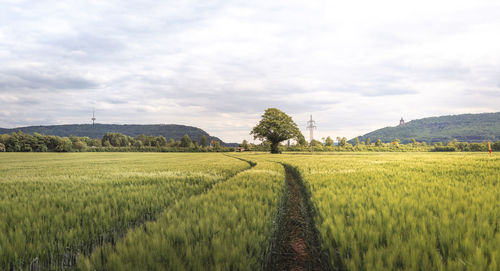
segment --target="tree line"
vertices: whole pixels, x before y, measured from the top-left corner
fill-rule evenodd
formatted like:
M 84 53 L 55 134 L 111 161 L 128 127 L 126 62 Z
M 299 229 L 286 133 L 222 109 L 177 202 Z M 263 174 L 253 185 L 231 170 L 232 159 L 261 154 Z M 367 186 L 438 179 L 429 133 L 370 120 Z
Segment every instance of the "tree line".
M 373 152 L 458 152 L 488 152 L 488 142 L 477 143 L 461 142 L 454 140 L 447 142 L 438 142 L 429 144 L 426 142 L 419 142 L 415 139 L 411 139 L 410 143 L 405 144 L 401 143 L 399 139 L 395 139 L 391 142 L 385 143 L 378 139 L 373 141 L 369 138 L 362 141 L 355 137 L 355 144 L 349 143 L 346 137 L 336 137 L 337 144 L 336 145 L 334 139 L 329 136 L 320 140 L 312 140 L 312 142 L 294 142 L 289 145 L 286 141 L 279 144 L 278 150 L 288 152 L 305 152 L 309 151 L 322 152 L 354 152 L 358 151 Z M 271 151 L 271 143 L 265 140 L 259 144 L 252 144 L 245 140 L 238 146 L 249 151 Z M 500 141 L 495 142 L 491 142 L 491 147 L 492 151 L 500 151 Z
M 217 151 L 221 152 L 234 151 L 234 147 L 222 147 L 219 142 L 209 142 L 208 138 L 203 135 L 198 142 L 193 140 L 186 134 L 180 140 L 168 139 L 162 136 L 151 136 L 141 135 L 132 137 L 119 133 L 106 133 L 101 139 L 95 138 L 71 136 L 67 137 L 52 136 L 35 133 L 31 135 L 20 131 L 12 134 L 0 134 L 0 152 L 99 152 L 112 151 L 131 152 L 135 151 L 148 152 L 210 152 Z M 334 139 L 329 136 L 321 140 L 314 140 L 309 143 L 303 137 L 289 145 L 286 141 L 280 143 L 277 147 L 280 151 L 341 151 L 345 152 L 354 151 L 415 151 L 452 152 L 456 151 L 469 152 L 488 152 L 488 142 L 477 143 L 459 142 L 455 140 L 448 142 L 440 142 L 429 144 L 412 139 L 410 143 L 403 144 L 397 139 L 388 143 L 384 143 L 379 139 L 373 142 L 370 138 L 360 141 L 357 137 L 354 145 L 349 143 L 346 137 L 336 137 L 337 144 L 334 144 Z M 239 146 L 246 151 L 270 151 L 273 147 L 271 141 L 265 140 L 259 144 L 248 143 L 245 139 Z M 500 141 L 490 143 L 493 151 L 500 151 Z
M 97 138 L 81 137 L 73 136 L 63 137 L 39 134 L 40 133 L 29 134 L 19 131 L 11 134 L 0 134 L 0 152 L 82 152 L 86 151 L 90 152 L 111 151 L 145 151 L 184 152 L 188 151 L 197 152 L 205 152 L 218 151 L 223 152 L 230 151 L 234 151 L 234 148 L 226 147 L 221 146 L 219 141 L 210 142 L 204 134 L 199 141 L 193 141 L 186 133 L 180 140 L 168 139 L 162 136 L 151 136 L 141 135 L 132 137 L 119 133 L 107 132 L 101 139 Z

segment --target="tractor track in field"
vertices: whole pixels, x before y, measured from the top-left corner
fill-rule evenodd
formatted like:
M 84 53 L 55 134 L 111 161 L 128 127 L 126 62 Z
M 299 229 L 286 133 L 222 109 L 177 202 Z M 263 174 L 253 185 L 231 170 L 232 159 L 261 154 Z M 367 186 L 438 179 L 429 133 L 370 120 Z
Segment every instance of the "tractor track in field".
M 305 270 L 333 270 L 329 264 L 328 258 L 327 254 L 322 252 L 318 236 L 319 235 L 314 225 L 313 213 L 309 199 L 304 186 L 296 169 L 288 165 L 284 164 L 286 175 L 286 191 L 278 210 L 277 219 L 277 223 L 269 252 L 265 259 L 264 270 L 292 270 L 296 271 Z

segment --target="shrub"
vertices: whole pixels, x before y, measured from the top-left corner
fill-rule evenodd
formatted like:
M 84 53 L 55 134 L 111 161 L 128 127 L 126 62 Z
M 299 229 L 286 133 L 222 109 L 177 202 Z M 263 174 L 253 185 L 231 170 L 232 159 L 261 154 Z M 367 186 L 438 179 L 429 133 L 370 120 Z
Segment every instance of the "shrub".
M 436 146 L 429 151 L 434 152 L 455 152 L 456 150 L 456 148 L 452 146 Z
M 473 151 L 478 151 L 476 152 L 483 151 L 487 151 L 487 147 L 486 144 L 478 143 L 471 143 L 470 146 L 470 150 Z
M 498 141 L 496 142 L 491 144 L 491 147 L 493 151 L 500 151 L 500 141 Z

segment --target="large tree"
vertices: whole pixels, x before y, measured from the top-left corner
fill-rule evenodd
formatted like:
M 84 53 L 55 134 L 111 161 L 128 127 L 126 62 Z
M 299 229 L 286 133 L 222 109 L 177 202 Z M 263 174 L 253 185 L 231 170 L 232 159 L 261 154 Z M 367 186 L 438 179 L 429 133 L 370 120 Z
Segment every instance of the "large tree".
M 262 140 L 268 140 L 271 144 L 271 153 L 279 153 L 279 143 L 286 140 L 293 138 L 297 140 L 304 137 L 303 136 L 295 123 L 290 116 L 276 108 L 268 108 L 264 113 L 260 122 L 253 129 L 249 134 L 253 134 L 254 138 Z

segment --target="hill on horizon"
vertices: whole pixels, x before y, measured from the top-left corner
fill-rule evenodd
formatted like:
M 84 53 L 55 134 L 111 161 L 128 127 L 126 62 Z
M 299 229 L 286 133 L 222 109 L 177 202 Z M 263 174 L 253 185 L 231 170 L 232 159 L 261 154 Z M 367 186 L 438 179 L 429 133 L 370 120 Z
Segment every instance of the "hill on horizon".
M 13 128 L 12 129 L 0 128 L 0 134 L 6 134 L 19 131 L 30 134 L 36 133 L 66 137 L 71 135 L 76 136 L 95 138 L 102 138 L 106 132 L 110 132 L 121 133 L 133 137 L 143 134 L 149 136 L 164 136 L 167 140 L 171 138 L 179 140 L 187 133 L 193 141 L 199 142 L 200 138 L 205 135 L 209 141 L 214 140 L 221 142 L 221 145 L 226 146 L 232 146 L 236 143 L 225 143 L 217 137 L 209 135 L 207 132 L 197 127 L 173 124 L 152 124 L 148 125 L 132 124 L 66 124 L 64 125 L 32 126 Z
M 420 142 L 425 142 L 429 143 L 438 142 L 447 142 L 454 139 L 465 142 L 471 142 L 496 141 L 500 140 L 500 112 L 494 113 L 464 114 L 424 118 L 410 121 L 403 125 L 394 127 L 388 127 L 382 128 L 358 137 L 361 141 L 365 141 L 368 137 L 373 142 L 379 139 L 384 142 L 391 142 L 397 138 L 403 143 L 410 143 L 412 138 Z M 355 138 L 348 141 L 352 144 L 355 142 Z

